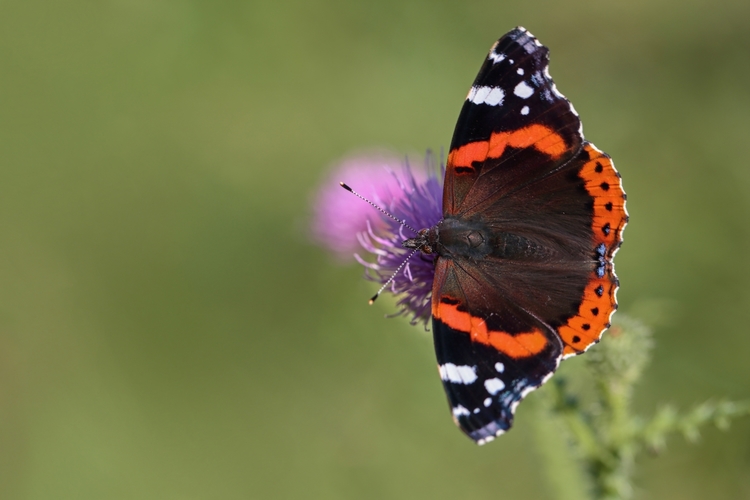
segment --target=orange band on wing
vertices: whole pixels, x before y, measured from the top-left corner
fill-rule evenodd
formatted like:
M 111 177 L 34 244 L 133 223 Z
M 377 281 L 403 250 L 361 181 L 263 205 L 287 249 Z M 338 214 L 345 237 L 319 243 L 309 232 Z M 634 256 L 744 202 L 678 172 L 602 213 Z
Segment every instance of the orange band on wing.
M 510 132 L 494 132 L 487 141 L 478 141 L 466 144 L 450 152 L 448 159 L 448 165 L 454 167 L 471 167 L 473 162 L 480 162 L 490 158 L 500 158 L 507 147 L 522 148 L 533 147 L 539 151 L 553 158 L 557 158 L 567 151 L 568 147 L 563 138 L 551 129 L 542 125 L 535 124 Z
M 603 332 L 610 326 L 609 321 L 611 316 L 617 305 L 615 297 L 617 285 L 611 281 L 611 275 L 607 274 L 602 278 L 592 279 L 587 285 L 577 314 L 569 319 L 565 324 L 560 326 L 557 330 L 564 344 L 564 355 L 577 354 L 584 351 L 599 340 Z
M 604 275 L 599 277 L 594 270 L 585 290 L 578 312 L 563 325 L 557 329 L 565 345 L 563 355 L 567 356 L 580 353 L 599 340 L 604 330 L 609 327 L 612 313 L 617 309 L 616 292 L 618 283 L 610 263 L 613 255 L 622 240 L 622 232 L 628 221 L 628 216 L 625 206 L 625 194 L 622 188 L 619 175 L 610 158 L 589 143 L 583 147 L 589 159 L 581 168 L 578 175 L 584 180 L 586 189 L 594 201 L 592 226 L 593 235 L 592 246 L 605 245 L 607 264 Z
M 595 243 L 604 243 L 608 249 L 614 248 L 622 239 L 622 232 L 628 221 L 628 215 L 625 209 L 625 194 L 621 185 L 620 176 L 609 157 L 604 155 L 591 144 L 586 144 L 584 148 L 589 154 L 590 159 L 580 170 L 579 175 L 585 182 L 586 189 L 594 200 L 594 220 L 592 225 Z
M 533 328 L 530 332 L 515 334 L 499 331 L 488 330 L 485 320 L 458 309 L 457 305 L 440 302 L 433 310 L 434 317 L 454 329 L 469 334 L 472 340 L 493 347 L 499 351 L 513 358 L 526 358 L 537 354 L 544 350 L 548 342 L 546 336 L 537 328 Z

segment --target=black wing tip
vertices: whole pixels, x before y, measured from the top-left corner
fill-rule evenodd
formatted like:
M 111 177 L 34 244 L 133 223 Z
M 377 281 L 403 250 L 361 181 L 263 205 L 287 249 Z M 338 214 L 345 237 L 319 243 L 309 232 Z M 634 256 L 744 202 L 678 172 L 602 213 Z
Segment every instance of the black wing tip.
M 536 37 L 528 30 L 524 27 L 519 25 L 511 30 L 504 36 L 517 40 L 520 38 L 530 38 L 536 40 Z
M 535 36 L 525 28 L 521 26 L 517 26 L 502 36 L 493 46 L 490 52 L 499 55 L 502 53 L 511 53 L 515 50 L 519 50 L 527 54 L 534 55 L 537 57 L 546 57 L 549 51 L 548 48 L 541 44 Z

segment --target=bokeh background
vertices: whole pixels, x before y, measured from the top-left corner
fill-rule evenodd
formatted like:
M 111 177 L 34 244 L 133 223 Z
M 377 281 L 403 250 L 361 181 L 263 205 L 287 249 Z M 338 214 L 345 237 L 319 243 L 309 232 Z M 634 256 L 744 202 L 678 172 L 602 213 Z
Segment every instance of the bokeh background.
M 521 404 L 513 432 L 479 449 L 453 427 L 436 372 L 430 335 L 400 319 L 383 319 L 393 304 L 365 305 L 375 286 L 362 280 L 360 267 L 339 265 L 307 238 L 312 192 L 337 160 L 359 149 L 384 148 L 419 159 L 427 148 L 447 148 L 461 103 L 491 43 L 512 27 L 523 24 L 552 49 L 551 74 L 583 117 L 587 137 L 614 157 L 628 191 L 631 219 L 618 260 L 621 310 L 657 324 L 654 359 L 638 391 L 636 406 L 646 415 L 665 402 L 684 408 L 709 398 L 750 398 L 750 164 L 750 4 L 745 0 L 465 1 L 406 0 L 369 2 L 116 0 L 0 1 L 0 499 L 250 499 L 291 498 L 360 499 L 553 498 L 539 469 L 530 412 Z M 750 499 L 750 421 L 744 419 L 726 433 L 708 429 L 697 446 L 675 437 L 662 456 L 640 458 L 636 480 L 638 499 Z

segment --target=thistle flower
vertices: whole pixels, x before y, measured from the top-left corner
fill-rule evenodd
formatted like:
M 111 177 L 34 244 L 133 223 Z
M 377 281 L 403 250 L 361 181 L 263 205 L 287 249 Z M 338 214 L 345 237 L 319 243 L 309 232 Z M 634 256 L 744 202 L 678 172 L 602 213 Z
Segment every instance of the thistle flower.
M 431 292 L 434 275 L 434 257 L 416 252 L 404 263 L 411 251 L 403 248 L 402 242 L 415 235 L 404 225 L 386 216 L 368 204 L 340 188 L 337 181 L 344 181 L 360 194 L 417 230 L 435 225 L 442 217 L 442 182 L 432 156 L 428 152 L 422 168 L 412 169 L 406 161 L 396 162 L 385 156 L 363 156 L 350 158 L 334 171 L 336 182 L 331 179 L 318 193 L 313 224 L 313 237 L 340 258 L 352 252 L 359 246 L 374 257 L 374 261 L 356 252 L 353 257 L 365 267 L 365 278 L 383 284 L 394 277 L 386 289 L 399 296 L 397 315 L 410 315 L 412 324 L 429 321 Z

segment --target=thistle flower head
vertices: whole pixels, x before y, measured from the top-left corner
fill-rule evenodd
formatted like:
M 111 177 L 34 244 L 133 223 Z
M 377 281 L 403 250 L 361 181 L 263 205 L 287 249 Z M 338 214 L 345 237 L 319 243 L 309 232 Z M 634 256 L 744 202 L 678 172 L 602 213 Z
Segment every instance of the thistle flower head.
M 411 252 L 402 246 L 402 241 L 415 236 L 406 226 L 384 215 L 368 204 L 340 188 L 337 182 L 331 181 L 320 190 L 316 202 L 313 229 L 314 238 L 340 258 L 359 247 L 371 256 L 354 253 L 354 258 L 365 267 L 365 277 L 382 285 L 394 276 L 386 289 L 398 296 L 398 315 L 411 315 L 411 323 L 426 322 L 430 319 L 430 300 L 435 267 L 434 257 L 415 252 L 398 272 L 393 275 Z M 428 153 L 423 166 L 419 168 L 411 168 L 407 162 L 385 157 L 357 157 L 344 162 L 334 173 L 340 181 L 344 181 L 358 192 L 416 230 L 431 227 L 442 219 L 442 174 L 434 166 L 433 156 Z

